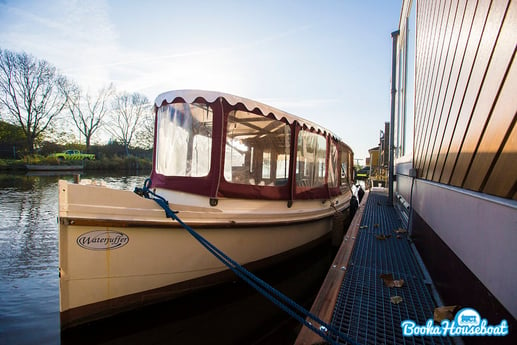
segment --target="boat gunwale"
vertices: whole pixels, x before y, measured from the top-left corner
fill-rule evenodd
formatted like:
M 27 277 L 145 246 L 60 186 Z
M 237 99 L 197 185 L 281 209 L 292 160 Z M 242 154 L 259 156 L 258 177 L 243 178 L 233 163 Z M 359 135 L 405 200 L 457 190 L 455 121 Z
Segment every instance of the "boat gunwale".
M 245 221 L 232 219 L 225 220 L 205 221 L 185 221 L 190 226 L 194 226 L 197 228 L 244 228 L 269 227 L 277 225 L 287 225 L 308 223 L 333 216 L 336 212 L 344 212 L 347 208 L 346 203 L 342 203 L 342 208 L 331 208 L 318 213 L 312 217 L 308 216 L 297 219 L 291 217 L 287 219 L 282 219 L 271 221 L 257 221 L 265 219 L 259 217 Z M 60 225 L 83 226 L 129 227 L 133 227 L 172 228 L 182 228 L 181 224 L 168 218 L 163 220 L 142 220 L 102 219 L 90 217 L 66 216 L 59 216 Z

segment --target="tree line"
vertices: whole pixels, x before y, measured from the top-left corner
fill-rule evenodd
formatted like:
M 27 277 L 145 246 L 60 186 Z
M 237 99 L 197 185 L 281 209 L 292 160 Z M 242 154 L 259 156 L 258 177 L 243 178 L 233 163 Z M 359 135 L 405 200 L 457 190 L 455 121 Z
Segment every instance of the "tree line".
M 140 93 L 118 92 L 113 84 L 106 85 L 95 92 L 85 92 L 73 81 L 62 74 L 50 63 L 26 53 L 0 49 L 0 120 L 3 124 L 0 134 L 0 141 L 13 140 L 13 133 L 17 133 L 17 137 L 23 137 L 25 147 L 29 155 L 34 154 L 38 144 L 44 141 L 64 142 L 63 140 L 77 140 L 69 129 L 71 125 L 77 129 L 85 145 L 86 151 L 90 151 L 92 138 L 103 130 L 110 134 L 111 139 L 123 145 L 127 156 L 130 147 L 151 148 L 153 143 L 153 125 L 152 106 L 146 96 Z

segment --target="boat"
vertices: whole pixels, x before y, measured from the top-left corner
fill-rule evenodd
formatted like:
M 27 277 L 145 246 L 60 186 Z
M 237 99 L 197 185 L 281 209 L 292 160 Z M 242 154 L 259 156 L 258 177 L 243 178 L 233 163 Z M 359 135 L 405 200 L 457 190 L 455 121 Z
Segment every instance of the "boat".
M 393 164 L 390 185 L 391 199 L 409 228 L 412 239 L 445 305 L 469 306 L 493 324 L 507 319 L 511 329 L 515 329 L 517 314 L 517 201 L 517 102 L 516 35 L 517 1 L 454 1 L 442 2 L 439 6 L 432 1 L 419 1 L 403 0 L 399 30 L 392 33 L 393 45 L 391 153 Z
M 25 165 L 27 170 L 30 171 L 45 171 L 54 172 L 69 171 L 73 171 L 82 170 L 84 166 L 80 165 L 50 165 L 32 164 L 28 164 L 26 165 Z
M 350 187 L 353 165 L 353 151 L 338 136 L 317 124 L 256 101 L 220 92 L 197 90 L 178 90 L 160 94 L 155 101 L 155 138 L 153 168 L 146 188 L 165 199 L 182 221 L 238 263 L 250 269 L 267 266 L 284 257 L 312 247 L 331 237 L 349 206 L 352 197 Z M 59 204 L 59 255 L 61 328 L 67 328 L 153 303 L 167 300 L 235 277 L 232 272 L 199 244 L 178 222 L 167 218 L 163 209 L 155 202 L 130 191 L 113 189 L 93 183 L 72 183 L 62 180 L 58 182 Z

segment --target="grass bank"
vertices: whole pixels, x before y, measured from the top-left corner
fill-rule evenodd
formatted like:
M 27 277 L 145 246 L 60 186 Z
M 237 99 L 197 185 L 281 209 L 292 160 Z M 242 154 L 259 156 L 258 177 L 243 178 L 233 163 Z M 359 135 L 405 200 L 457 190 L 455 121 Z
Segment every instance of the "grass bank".
M 114 156 L 116 157 L 98 159 L 90 161 L 84 161 L 84 170 L 109 171 L 147 171 L 151 172 L 152 168 L 152 162 L 149 160 L 132 156 L 128 157 L 122 157 Z

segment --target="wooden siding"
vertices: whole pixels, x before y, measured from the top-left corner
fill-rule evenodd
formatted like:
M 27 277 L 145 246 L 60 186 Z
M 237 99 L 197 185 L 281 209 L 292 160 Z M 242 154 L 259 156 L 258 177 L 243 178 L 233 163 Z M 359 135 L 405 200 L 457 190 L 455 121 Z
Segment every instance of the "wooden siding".
M 421 178 L 515 200 L 517 196 L 517 130 L 515 125 L 517 109 L 517 68 L 514 63 L 517 40 L 517 0 L 468 0 L 417 0 L 417 26 L 415 95 L 414 164 Z

